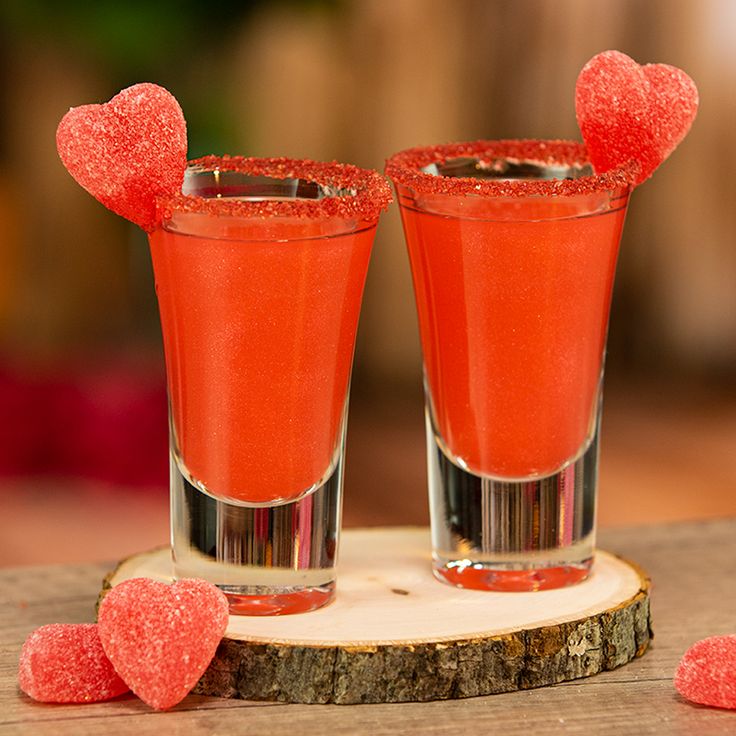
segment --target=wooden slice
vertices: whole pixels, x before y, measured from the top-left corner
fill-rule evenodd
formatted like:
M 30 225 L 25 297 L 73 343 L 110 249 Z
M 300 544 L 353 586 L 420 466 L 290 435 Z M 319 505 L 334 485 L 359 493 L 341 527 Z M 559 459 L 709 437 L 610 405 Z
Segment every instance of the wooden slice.
M 334 603 L 310 613 L 278 617 L 231 616 L 228 630 L 210 667 L 199 682 L 194 692 L 220 697 L 303 703 L 359 703 L 423 701 L 485 695 L 548 685 L 616 668 L 645 653 L 650 641 L 649 580 L 637 566 L 599 550 L 591 578 L 570 588 L 532 593 L 499 593 L 457 589 L 434 580 L 430 568 L 430 533 L 421 527 L 343 531 L 337 597 Z M 103 591 L 128 578 L 145 576 L 165 581 L 172 580 L 169 549 L 159 549 L 126 559 L 106 580 Z

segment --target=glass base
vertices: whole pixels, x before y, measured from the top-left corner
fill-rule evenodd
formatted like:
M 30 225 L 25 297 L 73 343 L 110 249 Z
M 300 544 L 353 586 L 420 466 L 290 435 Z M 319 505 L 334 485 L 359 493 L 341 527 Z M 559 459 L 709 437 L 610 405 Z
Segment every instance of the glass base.
M 428 410 L 427 417 L 428 466 L 434 573 L 439 580 L 463 588 L 502 591 L 533 591 L 565 587 L 582 581 L 588 576 L 592 565 L 595 539 L 595 515 L 598 451 L 598 426 L 583 452 L 557 472 L 548 476 L 521 480 L 503 480 L 473 473 L 461 467 L 446 454 L 434 430 Z
M 335 595 L 335 582 L 330 582 L 320 586 L 301 588 L 292 588 L 276 589 L 271 586 L 266 594 L 259 593 L 260 588 L 248 590 L 241 587 L 231 590 L 229 586 L 220 586 L 228 599 L 231 614 L 257 616 L 285 615 L 308 612 L 320 608 L 333 600 Z
M 325 605 L 334 598 L 338 533 L 341 513 L 342 454 L 330 476 L 314 490 L 294 501 L 272 506 L 247 506 L 225 502 L 205 493 L 189 480 L 171 453 L 171 533 L 175 577 L 201 577 L 218 586 L 228 598 L 232 615 L 279 615 L 308 612 Z
M 506 569 L 498 569 L 498 563 L 493 566 L 487 566 L 481 563 L 462 564 L 464 561 L 455 560 L 443 562 L 435 557 L 433 563 L 433 574 L 441 581 L 457 587 L 469 589 L 505 592 L 529 592 L 567 587 L 587 579 L 592 565 L 592 558 L 584 561 L 579 565 L 570 565 L 522 570 Z

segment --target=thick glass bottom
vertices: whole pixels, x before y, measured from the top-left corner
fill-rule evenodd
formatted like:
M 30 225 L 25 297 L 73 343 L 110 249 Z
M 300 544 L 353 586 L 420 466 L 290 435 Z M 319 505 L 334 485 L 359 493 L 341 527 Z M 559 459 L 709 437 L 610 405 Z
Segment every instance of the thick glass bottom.
M 447 455 L 433 427 L 429 410 L 427 416 L 428 466 L 434 573 L 439 580 L 463 588 L 502 591 L 533 591 L 565 587 L 583 581 L 588 575 L 592 565 L 595 536 L 595 516 L 598 450 L 598 426 L 580 455 L 557 472 L 545 477 L 516 480 L 503 480 L 473 473 L 461 467 Z
M 228 598 L 232 615 L 280 615 L 306 612 L 328 604 L 334 597 L 337 548 L 341 508 L 342 461 L 341 456 L 331 475 L 312 492 L 293 501 L 273 506 L 252 507 L 227 503 L 205 493 L 187 479 L 172 451 L 171 458 L 171 533 L 175 577 L 202 577 L 221 588 Z
M 231 590 L 229 586 L 220 586 L 228 599 L 231 613 L 236 615 L 265 616 L 303 613 L 318 609 L 332 601 L 335 595 L 335 582 L 330 582 L 320 586 L 310 587 L 277 589 L 273 587 L 264 589 L 260 587 L 250 588 L 236 586 Z
M 525 592 L 561 588 L 576 584 L 586 579 L 592 566 L 592 558 L 584 561 L 579 565 L 570 565 L 522 570 L 498 569 L 498 562 L 495 563 L 496 567 L 488 567 L 479 563 L 463 565 L 461 561 L 455 560 L 444 563 L 435 558 L 433 564 L 433 571 L 436 578 L 442 581 L 461 588 L 505 592 Z

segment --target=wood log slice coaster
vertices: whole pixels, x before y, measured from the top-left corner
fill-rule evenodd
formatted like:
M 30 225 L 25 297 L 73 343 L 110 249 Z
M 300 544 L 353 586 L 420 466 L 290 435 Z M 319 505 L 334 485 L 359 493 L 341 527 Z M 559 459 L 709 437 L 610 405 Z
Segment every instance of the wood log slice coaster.
M 342 531 L 336 601 L 312 613 L 270 617 L 231 616 L 229 627 L 214 659 L 196 687 L 195 693 L 220 697 L 300 703 L 337 703 L 341 704 L 422 701 L 470 697 L 537 687 L 596 674 L 622 665 L 643 654 L 650 643 L 649 580 L 636 565 L 599 550 L 590 579 L 569 588 L 527 593 L 500 593 L 457 589 L 434 580 L 431 569 L 429 530 L 422 528 L 394 528 Z M 127 558 L 104 580 L 103 592 L 124 580 L 142 576 L 170 582 L 172 575 L 169 549 L 158 549 Z

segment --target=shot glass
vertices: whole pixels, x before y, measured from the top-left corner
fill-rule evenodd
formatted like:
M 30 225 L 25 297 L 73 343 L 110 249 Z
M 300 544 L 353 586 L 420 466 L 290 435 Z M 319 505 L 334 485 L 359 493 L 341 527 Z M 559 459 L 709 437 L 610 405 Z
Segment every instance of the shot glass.
M 182 193 L 158 200 L 163 223 L 149 238 L 164 342 L 170 413 L 171 538 L 175 575 L 203 577 L 220 587 L 229 598 L 232 613 L 258 615 L 298 613 L 318 608 L 333 599 L 341 512 L 344 440 L 353 352 L 364 283 L 379 213 L 390 201 L 389 185 L 378 173 L 347 165 L 290 160 L 206 157 L 188 165 Z
M 563 587 L 587 578 L 594 556 L 599 423 L 603 366 L 614 272 L 634 170 L 632 165 L 594 176 L 582 144 L 560 141 L 480 141 L 403 151 L 390 158 L 386 169 L 397 191 L 413 277 L 424 363 L 428 471 L 434 572 L 439 579 L 460 587 L 490 590 L 534 590 Z

